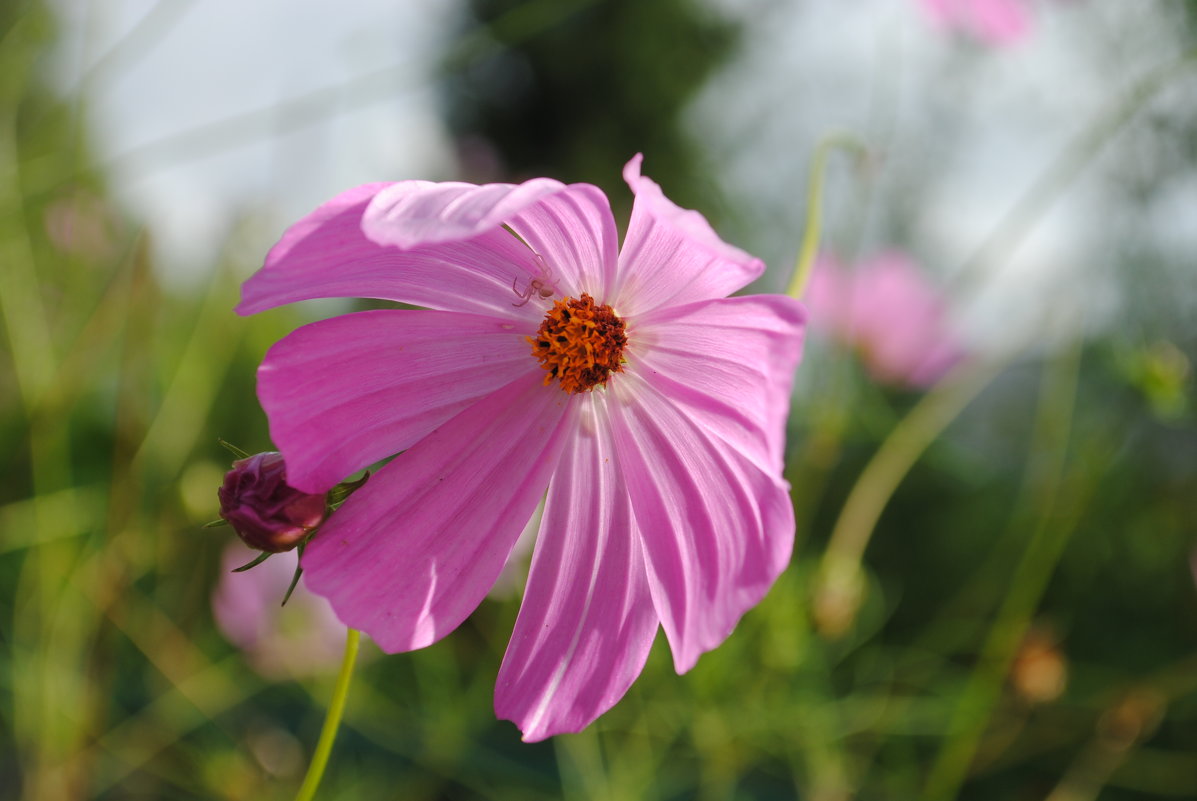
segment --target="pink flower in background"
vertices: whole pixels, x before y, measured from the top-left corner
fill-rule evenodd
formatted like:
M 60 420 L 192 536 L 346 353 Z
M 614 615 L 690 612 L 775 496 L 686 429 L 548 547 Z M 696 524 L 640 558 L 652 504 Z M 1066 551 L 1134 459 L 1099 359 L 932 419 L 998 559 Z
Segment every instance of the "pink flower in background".
M 547 498 L 521 609 L 498 677 L 494 710 L 520 727 L 528 741 L 583 728 L 620 699 L 644 665 L 659 624 L 665 629 L 679 673 L 725 639 L 746 611 L 761 599 L 790 559 L 794 529 L 792 505 L 781 472 L 791 381 L 801 352 L 803 309 L 780 295 L 727 298 L 763 272 L 761 261 L 721 241 L 700 214 L 676 207 L 640 170 L 639 155 L 623 171 L 636 200 L 621 250 L 608 200 L 596 187 L 541 178 L 518 185 L 411 182 L 365 185 L 336 197 L 290 228 L 243 290 L 242 314 L 314 297 L 376 297 L 427 308 L 352 313 L 302 327 L 271 348 L 259 371 L 259 396 L 295 486 L 316 493 L 386 456 L 402 451 L 332 515 L 308 545 L 303 560 L 308 587 L 328 598 L 345 624 L 366 631 L 388 653 L 425 647 L 459 626 L 492 587 L 547 486 Z
M 1031 26 L 1031 17 L 1028 0 L 920 0 L 922 5 L 935 21 L 945 27 L 962 31 L 991 45 L 1007 45 L 1015 43 L 1024 38 L 1029 33 Z
M 948 324 L 946 305 L 942 296 L 910 258 L 898 253 L 885 253 L 859 264 L 849 272 L 833 259 L 822 256 L 816 266 L 806 292 L 811 326 L 859 352 L 871 376 L 880 383 L 927 387 L 936 381 L 962 358 L 963 352 Z
M 244 651 L 251 666 L 259 673 L 271 679 L 291 678 L 336 670 L 341 660 L 347 633 L 327 601 L 308 592 L 300 581 L 285 607 L 280 605 L 294 574 L 296 559 L 292 556 L 275 556 L 247 571 L 236 573 L 230 572 L 250 560 L 244 545 L 234 542 L 223 553 L 221 578 L 212 595 L 213 613 L 218 627 L 227 640 Z
M 44 213 L 44 227 L 51 244 L 64 254 L 96 260 L 110 259 L 117 251 L 119 221 L 115 213 L 102 199 L 83 189 L 78 189 L 65 196 L 58 198 L 46 206 Z

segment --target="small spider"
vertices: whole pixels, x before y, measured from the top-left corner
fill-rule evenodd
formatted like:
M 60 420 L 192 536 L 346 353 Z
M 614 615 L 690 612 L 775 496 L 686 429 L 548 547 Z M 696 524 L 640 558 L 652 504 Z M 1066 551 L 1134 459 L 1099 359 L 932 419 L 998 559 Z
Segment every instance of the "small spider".
M 526 288 L 522 291 L 517 288 L 518 278 L 513 279 L 512 290 L 517 296 L 521 298 L 521 302 L 511 304 L 516 307 L 524 306 L 535 294 L 545 300 L 556 294 L 556 290 L 552 283 L 552 272 L 543 257 L 539 254 L 535 254 L 535 258 L 540 268 L 537 276 L 530 280 Z

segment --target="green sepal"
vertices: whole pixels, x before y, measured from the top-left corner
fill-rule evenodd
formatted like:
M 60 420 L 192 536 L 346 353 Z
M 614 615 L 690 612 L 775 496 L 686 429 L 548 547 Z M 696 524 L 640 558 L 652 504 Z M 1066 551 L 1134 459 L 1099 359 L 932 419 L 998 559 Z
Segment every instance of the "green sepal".
M 205 523 L 201 528 L 207 529 L 212 528 L 220 527 L 229 525 L 228 521 L 222 518 L 218 518 L 218 519 Z
M 239 459 L 246 459 L 252 455 L 235 446 L 221 438 L 218 438 L 218 443 L 227 450 Z
M 280 606 L 285 606 L 291 595 L 297 585 L 303 571 L 300 562 L 307 541 L 300 543 L 297 548 L 298 557 L 296 563 L 296 568 L 289 586 Z
M 371 474 L 368 470 L 360 479 L 350 482 L 344 482 L 337 485 L 328 492 L 327 501 L 330 510 L 335 510 L 354 492 L 366 483 Z
M 271 552 L 263 552 L 254 559 L 248 563 L 232 570 L 231 572 L 237 573 L 246 571 L 254 567 L 263 562 L 268 558 L 273 555 Z

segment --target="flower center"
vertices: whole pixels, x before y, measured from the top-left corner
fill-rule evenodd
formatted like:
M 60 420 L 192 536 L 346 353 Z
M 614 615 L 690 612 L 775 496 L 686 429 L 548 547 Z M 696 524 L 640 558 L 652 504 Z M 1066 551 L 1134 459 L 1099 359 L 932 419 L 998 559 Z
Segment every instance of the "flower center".
M 609 305 L 596 303 L 590 295 L 583 293 L 579 299 L 566 298 L 556 301 L 543 320 L 535 337 L 527 337 L 534 355 L 548 373 L 543 384 L 547 386 L 555 378 L 560 380 L 562 390 L 571 394 L 588 391 L 597 385 L 605 385 L 611 372 L 622 372 L 622 354 L 627 342 L 624 321 L 617 316 Z

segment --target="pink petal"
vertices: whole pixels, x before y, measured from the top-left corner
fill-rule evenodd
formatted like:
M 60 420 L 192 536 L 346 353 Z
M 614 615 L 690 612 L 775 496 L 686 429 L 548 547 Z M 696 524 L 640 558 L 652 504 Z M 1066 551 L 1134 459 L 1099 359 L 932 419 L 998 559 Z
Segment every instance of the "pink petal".
M 311 594 L 300 582 L 285 607 L 280 605 L 294 575 L 296 560 L 292 554 L 277 554 L 251 570 L 232 574 L 233 569 L 249 562 L 255 554 L 236 541 L 223 551 L 221 578 L 212 595 L 212 607 L 217 626 L 229 641 L 245 651 L 254 669 L 273 680 L 329 671 L 340 664 L 345 638 L 345 631 L 325 599 Z
M 914 260 L 901 252 L 887 252 L 868 259 L 851 271 L 843 270 L 831 257 L 822 257 L 809 285 L 806 297 L 811 310 L 811 325 L 859 352 L 872 377 L 879 382 L 924 387 L 931 385 L 963 358 L 964 352 L 949 323 L 947 297 L 927 277 Z
M 618 399 L 610 407 L 619 465 L 625 476 L 648 570 L 650 591 L 673 652 L 675 666 L 680 674 L 694 665 L 700 654 L 721 644 L 745 612 L 760 600 L 789 561 L 794 535 L 794 517 L 787 487 L 775 473 L 762 471 L 749 456 L 733 447 L 634 372 L 628 370 L 614 389 Z
M 585 184 L 573 184 L 558 194 L 526 208 L 508 222 L 509 226 L 527 242 L 529 246 L 546 260 L 550 281 L 558 290 L 557 294 L 576 297 L 586 292 L 600 302 L 607 302 L 614 284 L 618 253 L 618 234 L 608 200 L 599 188 Z
M 863 263 L 851 277 L 850 341 L 863 351 L 864 359 L 874 377 L 884 382 L 927 386 L 936 380 L 959 359 L 960 350 L 948 325 L 946 299 L 912 260 L 901 253 L 885 253 Z
M 682 209 L 666 198 L 657 184 L 640 174 L 641 155 L 636 155 L 625 167 L 623 176 L 636 195 L 628 231 L 619 258 L 614 306 L 620 315 L 636 315 L 664 305 L 679 305 L 695 301 L 725 297 L 748 284 L 763 272 L 765 266 L 759 259 L 723 242 L 699 212 Z
M 257 568 L 244 574 L 232 573 L 234 569 L 248 563 L 256 555 L 234 539 L 222 554 L 220 580 L 212 596 L 212 608 L 217 627 L 229 642 L 242 649 L 249 649 L 268 636 L 273 624 L 271 618 L 277 604 L 263 588 L 274 584 L 275 573 L 290 563 L 286 578 L 288 585 L 294 572 L 294 563 L 285 557 L 279 558 L 273 557 L 259 567 L 265 572 L 258 572 Z M 284 584 L 281 592 L 287 591 Z
M 614 447 L 602 400 L 591 395 L 581 397 L 579 429 L 553 477 L 523 603 L 497 680 L 495 704 L 496 716 L 516 722 L 528 742 L 537 741 L 559 733 L 580 731 L 619 700 L 641 672 L 659 624 L 654 611 L 621 471 L 615 461 Z
M 542 269 L 527 246 L 501 227 L 477 233 L 472 239 L 425 246 L 406 251 L 372 242 L 363 232 L 363 216 L 371 200 L 396 184 L 370 184 L 345 192 L 325 204 L 287 230 L 267 256 L 264 267 L 244 283 L 238 313 L 251 314 L 283 304 L 319 297 L 360 297 L 379 298 L 439 309 L 479 313 L 524 320 L 535 320 L 544 312 L 531 304 L 516 306 L 520 299 L 513 286 L 522 289 Z
M 928 388 L 934 385 L 956 366 L 966 359 L 966 353 L 954 341 L 944 338 L 929 345 L 927 350 L 908 375 L 904 377 L 909 386 L 917 388 Z
M 975 0 L 972 4 L 972 28 L 975 35 L 993 45 L 1010 45 L 1024 38 L 1029 33 L 1031 25 L 1029 12 L 1022 0 Z
M 381 310 L 344 315 L 299 328 L 270 348 L 258 372 L 258 395 L 269 420 L 272 438 L 285 457 L 290 485 L 308 492 L 322 492 L 363 467 L 408 448 L 481 397 L 535 369 L 524 335 L 535 332 L 531 324 L 520 325 L 491 317 L 450 312 Z
M 520 532 L 545 490 L 563 445 L 574 429 L 568 394 L 543 385 L 539 371 L 504 386 L 460 413 L 380 470 L 334 514 L 311 541 L 302 560 L 307 588 L 329 599 L 341 621 L 370 635 L 385 652 L 399 652 L 427 646 L 458 626 L 481 601 L 498 576 Z
M 498 183 L 479 185 L 457 182 L 404 181 L 384 186 L 372 200 L 363 217 L 362 228 L 366 236 L 377 244 L 393 246 L 405 250 L 431 244 L 464 240 L 497 228 L 526 207 L 563 190 L 565 186 L 554 179 L 538 178 L 519 185 Z
M 826 332 L 845 340 L 852 332 L 852 282 L 844 267 L 832 257 L 822 253 L 816 262 L 802 298 L 810 311 L 810 326 L 817 331 Z
M 615 268 L 617 252 L 617 232 L 608 201 L 599 188 L 585 184 L 564 185 L 554 180 L 541 177 L 519 185 L 497 184 L 431 183 L 417 180 L 394 184 L 379 193 L 366 211 L 362 227 L 368 237 L 379 244 L 408 248 L 468 239 L 506 225 L 527 243 L 533 252 L 540 255 L 545 264 L 536 276 L 557 289 L 556 295 L 577 295 L 584 291 L 602 299 Z
M 802 353 L 805 311 L 800 303 L 784 296 L 758 295 L 700 302 L 657 311 L 638 320 L 629 362 L 636 365 L 636 372 L 671 399 L 693 409 L 692 414 L 701 414 L 705 425 L 758 464 L 764 471 L 780 471 L 793 377 Z
M 990 44 L 997 45 L 1008 45 L 1017 42 L 1029 33 L 1031 26 L 1030 13 L 1025 0 L 921 0 L 921 4 L 934 21 L 942 26 L 960 29 Z

